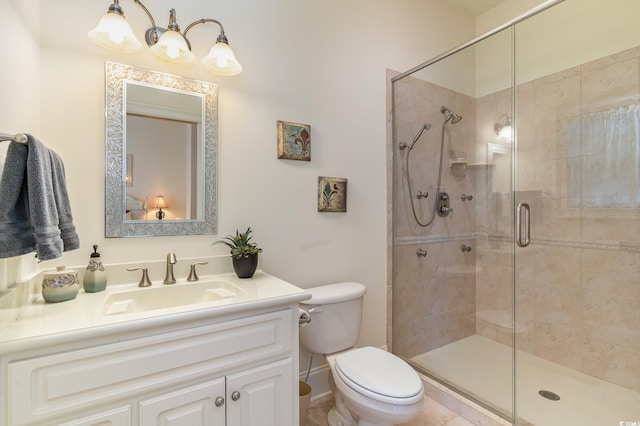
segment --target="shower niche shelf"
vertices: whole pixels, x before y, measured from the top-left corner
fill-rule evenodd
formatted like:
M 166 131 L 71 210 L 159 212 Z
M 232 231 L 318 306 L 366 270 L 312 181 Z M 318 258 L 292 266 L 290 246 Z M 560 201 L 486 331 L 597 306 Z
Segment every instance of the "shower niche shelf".
M 450 160 L 450 168 L 453 168 L 466 169 L 468 165 L 468 162 L 465 160 Z
M 495 163 L 469 163 L 467 166 L 468 169 L 473 170 L 478 170 L 491 169 L 495 167 Z
M 495 163 L 484 163 L 480 162 L 474 163 L 469 163 L 464 160 L 450 160 L 450 168 L 457 169 L 480 170 L 486 169 L 490 169 L 495 167 Z

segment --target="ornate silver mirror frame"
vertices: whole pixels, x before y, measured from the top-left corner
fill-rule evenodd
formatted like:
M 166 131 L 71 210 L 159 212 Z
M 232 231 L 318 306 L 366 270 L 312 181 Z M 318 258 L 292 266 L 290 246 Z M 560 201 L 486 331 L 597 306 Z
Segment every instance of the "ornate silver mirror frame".
M 105 171 L 105 237 L 130 237 L 213 234 L 217 232 L 217 108 L 218 86 L 213 83 L 194 80 L 106 61 L 105 72 L 106 76 L 105 129 L 106 166 Z M 125 88 L 127 82 L 137 82 L 158 88 L 188 92 L 204 96 L 204 154 L 202 171 L 204 213 L 194 220 L 126 220 L 125 202 L 126 192 L 126 109 Z

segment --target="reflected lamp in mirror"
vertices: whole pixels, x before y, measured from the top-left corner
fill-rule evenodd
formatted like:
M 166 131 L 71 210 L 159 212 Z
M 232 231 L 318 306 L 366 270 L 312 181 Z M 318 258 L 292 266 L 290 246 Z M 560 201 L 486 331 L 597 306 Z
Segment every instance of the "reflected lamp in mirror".
M 497 123 L 494 124 L 494 131 L 496 134 L 498 139 L 503 140 L 507 140 L 511 139 L 513 132 L 512 124 L 511 123 L 511 118 L 507 114 L 503 114 L 500 118 Z
M 187 34 L 190 29 L 199 24 L 214 23 L 220 27 L 220 32 L 214 45 L 202 62 L 207 70 L 216 74 L 227 76 L 237 75 L 242 71 L 242 67 L 236 58 L 230 47 L 222 25 L 219 21 L 210 18 L 197 20 L 188 25 L 182 33 L 176 19 L 175 9 L 170 9 L 169 23 L 166 29 L 156 26 L 155 21 L 147 8 L 138 0 L 133 0 L 145 12 L 151 23 L 151 27 L 145 31 L 145 40 L 154 56 L 164 61 L 178 65 L 191 65 L 195 60 Z M 101 19 L 96 27 L 88 33 L 89 39 L 98 46 L 120 52 L 129 53 L 137 51 L 142 45 L 136 37 L 132 29 L 125 19 L 123 11 L 119 4 L 119 0 L 115 0 L 109 8 L 106 16 Z
M 168 208 L 168 206 L 166 203 L 164 196 L 160 194 L 156 196 L 156 199 L 154 207 L 158 210 L 155 215 L 158 220 L 163 220 L 165 216 L 165 212 L 162 211 L 163 208 Z

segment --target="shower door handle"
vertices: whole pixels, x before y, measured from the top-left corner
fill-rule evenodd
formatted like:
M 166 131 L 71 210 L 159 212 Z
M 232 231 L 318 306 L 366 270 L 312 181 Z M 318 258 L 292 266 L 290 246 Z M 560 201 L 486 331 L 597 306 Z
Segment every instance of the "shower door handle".
M 519 247 L 527 247 L 530 243 L 530 206 L 526 203 L 519 203 L 517 207 L 516 216 L 516 242 Z M 524 240 L 523 237 L 523 214 L 524 216 Z

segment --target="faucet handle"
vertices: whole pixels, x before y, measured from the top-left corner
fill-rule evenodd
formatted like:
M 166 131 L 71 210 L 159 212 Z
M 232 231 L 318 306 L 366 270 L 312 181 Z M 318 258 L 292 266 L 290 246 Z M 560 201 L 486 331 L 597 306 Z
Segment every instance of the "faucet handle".
M 139 267 L 135 267 L 133 268 L 127 268 L 127 271 L 131 271 L 142 270 L 142 275 L 140 281 L 138 285 L 140 287 L 147 287 L 152 285 L 151 280 L 150 282 L 148 274 L 148 270 L 147 268 Z
M 191 282 L 198 281 L 199 279 L 196 272 L 196 266 L 199 265 L 205 265 L 209 263 L 205 261 L 201 261 L 203 262 L 198 262 L 192 263 L 190 267 L 190 272 L 187 281 Z

